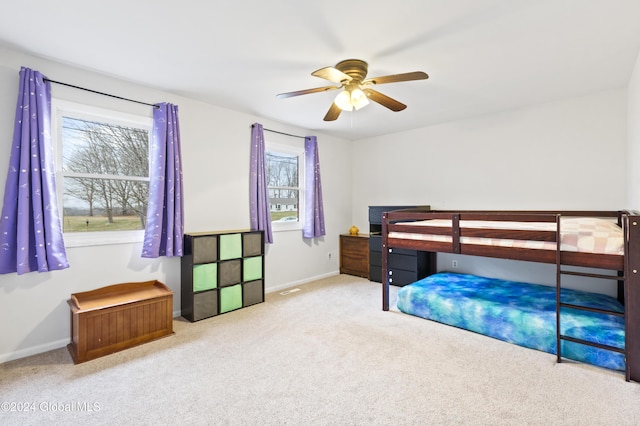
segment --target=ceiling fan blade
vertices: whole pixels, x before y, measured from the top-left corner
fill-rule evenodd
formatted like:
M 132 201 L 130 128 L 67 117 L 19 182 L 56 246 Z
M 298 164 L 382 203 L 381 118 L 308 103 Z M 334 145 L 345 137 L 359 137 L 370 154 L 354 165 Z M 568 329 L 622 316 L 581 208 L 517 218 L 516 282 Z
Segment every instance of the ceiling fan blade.
M 382 84 L 398 82 L 418 80 L 427 79 L 428 75 L 426 73 L 419 71 L 407 73 L 383 76 L 379 77 L 370 78 L 363 81 L 362 84 L 366 84 L 368 83 L 375 84 Z
M 346 81 L 351 81 L 352 77 L 333 67 L 325 67 L 312 72 L 312 75 L 318 77 L 325 79 L 338 84 L 341 84 Z
M 393 111 L 400 111 L 405 109 L 406 105 L 375 90 L 369 88 L 365 88 L 361 90 L 363 90 L 369 99 L 380 104 Z
M 322 92 L 339 89 L 341 87 L 335 86 L 325 86 L 321 87 L 296 91 L 291 92 L 283 93 L 276 95 L 277 98 L 287 98 L 302 95 L 315 93 Z
M 324 121 L 332 121 L 336 120 L 339 116 L 342 110 L 334 103 L 332 103 L 331 106 L 326 114 L 324 118 Z

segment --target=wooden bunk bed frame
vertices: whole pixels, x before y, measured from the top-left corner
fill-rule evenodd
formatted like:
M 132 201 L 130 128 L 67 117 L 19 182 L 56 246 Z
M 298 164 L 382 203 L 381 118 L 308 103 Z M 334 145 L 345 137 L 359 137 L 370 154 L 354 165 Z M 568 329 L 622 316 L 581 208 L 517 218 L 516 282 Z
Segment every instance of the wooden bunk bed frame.
M 460 211 L 417 209 L 405 209 L 383 213 L 382 228 L 382 294 L 383 310 L 389 310 L 389 293 L 388 252 L 394 248 L 431 252 L 431 274 L 436 272 L 436 253 L 450 253 L 552 264 L 556 264 L 557 348 L 561 348 L 560 340 L 576 341 L 560 334 L 560 308 L 566 305 L 560 301 L 561 277 L 564 274 L 618 281 L 618 298 L 625 306 L 624 318 L 625 322 L 625 348 L 621 350 L 609 347 L 602 347 L 595 343 L 584 341 L 576 342 L 624 353 L 626 366 L 625 379 L 640 382 L 640 213 L 633 211 L 476 211 L 472 210 Z M 561 217 L 589 217 L 614 219 L 623 230 L 624 246 L 624 255 L 587 253 L 560 250 Z M 501 239 L 550 242 L 555 243 L 556 250 L 505 247 L 465 243 L 460 240 L 464 237 L 497 238 Z M 555 231 L 545 231 L 493 228 L 473 228 L 460 225 L 460 221 L 515 222 L 556 222 Z M 391 232 L 446 236 L 451 240 L 446 242 L 396 237 L 388 237 Z M 432 219 L 450 219 L 450 226 L 438 226 L 410 225 L 414 221 L 422 221 Z M 614 271 L 615 275 L 566 270 L 565 266 L 600 269 Z M 557 350 L 557 361 L 562 362 L 561 350 Z M 601 313 L 612 314 L 608 310 Z M 581 309 L 575 306 L 567 307 Z

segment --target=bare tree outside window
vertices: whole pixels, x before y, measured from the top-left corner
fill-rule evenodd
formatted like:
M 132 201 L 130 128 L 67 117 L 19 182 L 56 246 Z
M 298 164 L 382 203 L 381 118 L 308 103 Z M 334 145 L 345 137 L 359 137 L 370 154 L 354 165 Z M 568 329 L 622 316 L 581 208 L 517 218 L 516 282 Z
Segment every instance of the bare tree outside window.
M 265 153 L 265 161 L 270 208 L 272 221 L 299 221 L 299 215 L 300 193 L 299 183 L 300 157 L 297 155 L 270 151 Z
M 136 230 L 144 229 L 146 218 L 149 168 L 148 164 L 149 152 L 148 131 L 143 129 L 90 121 L 67 117 L 62 117 L 62 168 L 64 179 L 63 212 L 64 216 L 63 226 L 65 232 Z

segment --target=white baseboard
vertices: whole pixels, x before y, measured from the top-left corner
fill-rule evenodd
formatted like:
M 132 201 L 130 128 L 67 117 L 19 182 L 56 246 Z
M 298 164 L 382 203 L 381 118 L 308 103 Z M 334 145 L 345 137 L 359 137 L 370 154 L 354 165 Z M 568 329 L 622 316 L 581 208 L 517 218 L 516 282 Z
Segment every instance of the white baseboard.
M 270 293 L 275 292 L 286 289 L 292 287 L 309 283 L 314 281 L 333 276 L 339 275 L 339 271 L 334 271 L 332 272 L 312 277 L 306 278 L 302 280 L 291 282 L 273 287 L 266 288 L 264 293 Z
M 27 348 L 18 350 L 0 355 L 0 363 L 4 363 L 10 361 L 34 355 L 52 350 L 61 348 L 66 346 L 70 343 L 70 339 L 67 338 L 39 345 L 34 346 Z

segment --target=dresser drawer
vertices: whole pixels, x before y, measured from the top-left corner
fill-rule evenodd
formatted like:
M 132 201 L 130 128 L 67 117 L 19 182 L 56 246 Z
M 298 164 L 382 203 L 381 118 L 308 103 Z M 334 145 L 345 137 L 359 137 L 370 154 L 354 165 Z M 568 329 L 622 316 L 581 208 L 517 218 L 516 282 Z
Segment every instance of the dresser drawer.
M 412 283 L 420 279 L 419 275 L 417 271 L 409 271 L 394 269 L 390 269 L 389 274 L 390 284 L 397 286 L 404 286 Z
M 418 265 L 415 253 L 411 254 L 412 255 L 393 253 L 389 253 L 388 258 L 388 265 L 389 269 L 400 269 L 410 271 L 417 271 Z
M 387 266 L 393 278 L 390 284 L 402 286 L 416 281 L 427 276 L 435 271 L 431 271 L 431 254 L 426 252 L 400 249 L 392 249 L 387 258 L 388 264 Z M 369 272 L 371 281 L 382 282 L 382 252 L 369 252 L 370 271 Z
M 369 253 L 369 261 L 371 266 L 375 266 L 380 267 L 382 266 L 382 253 L 380 252 L 373 251 Z
M 371 265 L 370 268 L 369 273 L 369 277 L 370 281 L 378 282 L 382 282 L 382 270 L 381 266 L 379 266 Z
M 391 255 L 395 254 L 402 255 L 417 257 L 417 251 L 412 249 L 411 249 L 410 249 L 391 248 L 390 250 L 389 248 L 389 254 Z
M 381 236 L 377 235 L 378 236 L 371 235 L 369 239 L 369 250 L 372 251 L 381 252 L 382 248 L 382 240 Z

